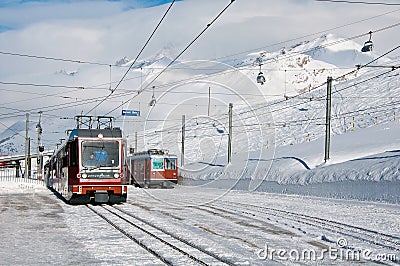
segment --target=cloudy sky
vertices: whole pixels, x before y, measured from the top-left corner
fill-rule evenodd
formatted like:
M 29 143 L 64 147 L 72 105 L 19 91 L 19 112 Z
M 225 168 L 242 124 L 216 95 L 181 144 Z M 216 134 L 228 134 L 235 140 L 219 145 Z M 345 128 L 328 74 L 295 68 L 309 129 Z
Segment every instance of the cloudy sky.
M 0 4 L 0 83 L 1 98 L 0 121 L 8 125 L 17 119 L 23 119 L 26 111 L 34 113 L 44 108 L 45 114 L 59 117 L 76 112 L 88 112 L 96 103 L 84 101 L 90 97 L 106 96 L 109 92 L 107 89 L 110 78 L 109 67 L 102 65 L 90 65 L 9 55 L 9 53 L 84 61 L 108 65 L 113 64 L 125 56 L 134 59 L 172 1 L 164 0 L 115 0 L 111 1 L 93 0 L 84 1 L 72 0 L 36 0 L 2 0 Z M 400 22 L 400 4 L 399 0 L 386 0 L 399 5 L 381 5 L 334 3 L 310 0 L 236 0 L 231 6 L 182 56 L 182 60 L 198 59 L 221 60 L 227 56 L 238 57 L 261 50 L 276 51 L 284 47 L 288 47 L 304 40 L 311 40 L 325 33 L 332 33 L 339 37 L 347 38 L 384 28 Z M 151 41 L 139 59 L 149 58 L 163 51 L 172 57 L 176 55 L 203 30 L 212 19 L 229 4 L 230 0 L 182 0 L 175 3 Z M 379 55 L 400 44 L 399 26 L 372 34 L 376 53 Z M 102 90 L 88 92 L 71 88 L 37 87 L 7 84 L 3 83 L 21 83 L 48 84 L 70 86 L 100 86 Z M 93 111 L 98 114 L 106 112 L 124 99 L 115 99 L 115 102 L 109 101 Z M 118 81 L 126 69 L 112 69 L 111 76 L 112 81 Z M 73 100 L 77 105 L 66 109 L 47 106 L 63 104 Z M 368 39 L 367 35 L 354 40 L 361 44 Z M 122 84 L 123 89 L 136 84 Z M 76 71 L 77 75 L 65 75 Z M 398 51 L 391 56 L 400 56 Z

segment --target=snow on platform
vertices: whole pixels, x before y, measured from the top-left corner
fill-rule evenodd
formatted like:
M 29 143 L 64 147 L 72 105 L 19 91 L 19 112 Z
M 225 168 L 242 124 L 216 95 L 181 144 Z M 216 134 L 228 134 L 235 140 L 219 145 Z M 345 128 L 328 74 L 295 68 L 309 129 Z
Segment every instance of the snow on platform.
M 220 189 L 211 189 L 199 186 L 191 187 L 178 186 L 173 189 L 146 189 L 129 188 L 128 202 L 116 206 L 122 210 L 140 217 L 145 221 L 174 235 L 240 265 L 264 265 L 269 262 L 278 265 L 292 265 L 298 262 L 276 259 L 269 261 L 260 255 L 267 245 L 271 248 L 280 248 L 321 251 L 325 248 L 337 248 L 336 240 L 345 238 L 351 249 L 371 250 L 372 254 L 398 254 L 396 249 L 400 248 L 400 242 L 385 242 L 400 239 L 400 205 L 335 199 Z M 4 232 L 0 249 L 1 264 L 8 265 L 90 264 L 111 265 L 159 265 L 163 263 L 85 207 L 67 205 L 43 186 L 29 186 L 8 182 L 0 182 L 1 192 L 0 196 L 1 216 L 0 231 Z M 324 257 L 323 265 L 333 265 L 338 262 Z M 181 265 L 178 259 L 174 265 Z M 373 244 L 376 240 L 381 246 Z

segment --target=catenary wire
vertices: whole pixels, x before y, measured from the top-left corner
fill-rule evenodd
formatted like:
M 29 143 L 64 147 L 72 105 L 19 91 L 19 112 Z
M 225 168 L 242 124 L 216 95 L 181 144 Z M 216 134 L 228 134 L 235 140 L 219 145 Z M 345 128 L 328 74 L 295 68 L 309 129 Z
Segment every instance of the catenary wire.
M 139 94 L 145 90 L 158 78 L 183 54 L 196 42 L 196 40 L 200 38 L 214 22 L 218 20 L 223 13 L 233 4 L 235 0 L 230 0 L 230 2 L 213 20 L 209 23 L 207 25 L 187 46 L 168 64 L 163 70 L 161 70 L 153 80 L 147 84 L 147 86 L 139 90 L 137 94 L 126 101 L 120 105 L 105 114 L 109 114 L 122 106 L 130 101 L 134 98 L 138 96 Z
M 372 5 L 378 5 L 395 6 L 400 6 L 400 3 L 395 3 L 379 2 L 375 2 L 357 1 L 339 0 L 314 0 L 317 2 L 327 2 L 338 3 L 355 4 Z
M 125 78 L 140 56 L 158 29 L 175 2 L 175 0 L 173 0 L 164 14 L 151 34 L 141 49 L 136 57 L 130 65 L 122 77 L 118 82 L 116 86 L 111 90 L 110 94 L 109 94 L 97 104 L 87 112 L 87 114 L 94 110 L 96 108 L 109 98 L 119 86 Z

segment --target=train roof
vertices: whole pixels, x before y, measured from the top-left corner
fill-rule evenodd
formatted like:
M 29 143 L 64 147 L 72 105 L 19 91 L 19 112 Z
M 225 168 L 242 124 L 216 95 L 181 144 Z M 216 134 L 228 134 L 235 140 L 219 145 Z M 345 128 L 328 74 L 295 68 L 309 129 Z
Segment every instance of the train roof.
M 122 138 L 122 132 L 120 128 L 108 128 L 104 129 L 73 129 L 69 135 L 69 139 L 71 140 L 75 138 L 76 137 L 81 138 L 79 137 L 98 138 L 100 133 L 104 138 Z

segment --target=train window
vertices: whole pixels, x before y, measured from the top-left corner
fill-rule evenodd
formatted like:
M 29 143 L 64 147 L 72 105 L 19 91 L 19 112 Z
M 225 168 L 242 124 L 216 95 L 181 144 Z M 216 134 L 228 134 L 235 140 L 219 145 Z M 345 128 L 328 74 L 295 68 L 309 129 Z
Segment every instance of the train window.
M 68 165 L 68 158 L 69 157 L 66 156 L 62 157 L 61 163 L 62 161 L 62 167 L 67 167 Z
M 166 158 L 165 161 L 165 169 L 168 170 L 176 170 L 176 161 L 178 160 L 174 159 Z
M 77 143 L 75 142 L 71 142 L 69 145 L 69 165 L 72 166 L 77 166 L 77 157 L 78 159 L 77 152 Z
M 155 170 L 164 170 L 164 162 L 162 158 L 153 158 L 152 161 L 152 169 Z

